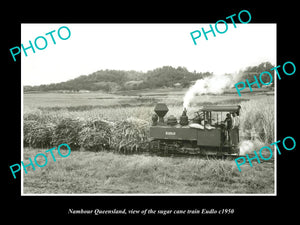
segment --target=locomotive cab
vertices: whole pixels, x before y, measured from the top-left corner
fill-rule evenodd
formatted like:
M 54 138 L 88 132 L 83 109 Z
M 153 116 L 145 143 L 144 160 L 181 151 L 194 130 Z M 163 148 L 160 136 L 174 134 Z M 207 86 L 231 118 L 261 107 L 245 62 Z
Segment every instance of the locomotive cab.
M 165 120 L 162 118 L 167 114 L 168 110 L 167 106 L 163 103 L 158 103 L 154 110 L 158 115 L 152 117 L 153 124 L 150 128 L 150 137 L 152 140 L 150 144 L 150 150 L 161 150 L 169 152 L 175 151 L 180 152 L 211 154 L 223 155 L 228 154 L 239 154 L 238 143 L 239 145 L 239 124 L 240 106 L 238 105 L 224 106 L 219 105 L 215 106 L 204 106 L 195 113 L 195 117 L 191 119 L 188 118 L 186 109 L 184 109 L 182 114 L 178 120 L 172 115 Z
M 239 139 L 239 125 L 240 105 L 225 106 L 220 105 L 216 106 L 206 106 L 202 107 L 202 109 L 198 111 L 198 115 L 202 115 L 202 121 L 200 118 L 200 123 L 203 123 L 204 129 L 210 130 L 214 129 L 218 131 L 220 138 L 218 144 L 221 149 L 222 150 L 229 153 L 239 153 L 238 149 Z M 201 142 L 199 139 L 199 145 Z

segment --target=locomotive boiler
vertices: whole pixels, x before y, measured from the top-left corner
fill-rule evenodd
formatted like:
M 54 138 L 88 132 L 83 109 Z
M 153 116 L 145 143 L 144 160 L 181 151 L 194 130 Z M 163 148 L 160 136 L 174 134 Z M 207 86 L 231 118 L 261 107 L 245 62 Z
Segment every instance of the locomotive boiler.
M 193 154 L 218 155 L 239 155 L 239 150 L 238 146 L 239 142 L 239 125 L 240 105 L 216 105 L 202 106 L 195 114 L 194 118 L 190 119 L 188 118 L 186 109 L 184 109 L 179 119 L 172 115 L 165 117 L 168 111 L 167 105 L 163 103 L 158 103 L 154 109 L 155 114 L 152 117 L 152 124 L 150 128 L 150 139 L 151 137 L 150 148 L 151 151 L 162 151 L 166 153 L 176 152 Z

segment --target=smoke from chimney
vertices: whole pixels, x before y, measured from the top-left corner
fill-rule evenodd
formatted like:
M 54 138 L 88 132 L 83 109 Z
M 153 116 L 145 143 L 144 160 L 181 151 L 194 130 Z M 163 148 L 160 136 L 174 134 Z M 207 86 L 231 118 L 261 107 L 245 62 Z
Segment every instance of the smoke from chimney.
M 211 77 L 205 77 L 207 78 L 197 80 L 195 84 L 189 88 L 189 89 L 186 93 L 183 100 L 183 108 L 188 108 L 188 107 L 193 99 L 196 95 L 196 94 L 200 95 L 207 94 L 220 94 L 224 92 L 225 88 L 227 88 L 233 85 L 235 79 L 230 75 L 214 75 Z

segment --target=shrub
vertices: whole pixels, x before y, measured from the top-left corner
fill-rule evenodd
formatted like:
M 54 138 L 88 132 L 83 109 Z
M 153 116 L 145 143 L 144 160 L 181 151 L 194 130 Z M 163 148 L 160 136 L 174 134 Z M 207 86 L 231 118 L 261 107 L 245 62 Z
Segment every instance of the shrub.
M 52 137 L 52 143 L 50 143 L 54 146 L 57 146 L 63 143 L 65 143 L 69 145 L 72 150 L 74 150 L 79 149 L 80 145 L 79 144 L 79 132 L 80 132 L 82 128 L 83 122 L 78 119 L 66 118 L 61 118 L 55 127 Z
M 251 100 L 247 102 L 241 102 L 241 114 L 240 118 L 241 122 L 241 128 L 244 133 L 249 133 L 250 130 L 254 130 L 257 135 L 262 142 L 269 144 L 274 141 L 274 120 L 275 116 L 274 115 L 275 111 L 274 106 L 274 98 L 266 97 L 267 98 L 256 100 Z
M 32 120 L 24 120 L 23 130 L 24 136 L 23 140 L 24 146 L 27 146 L 37 148 L 47 148 L 51 147 L 52 138 L 52 134 L 54 130 L 55 126 L 54 124 L 50 123 L 45 124 Z
M 125 152 L 125 153 L 129 152 L 140 151 L 145 150 L 148 142 L 148 132 L 149 124 L 147 121 L 131 117 L 124 120 L 116 122 L 112 132 L 113 132 L 113 134 L 111 140 L 111 146 L 116 150 L 120 152 Z
M 141 119 L 133 118 L 121 119 L 114 123 L 106 121 L 97 117 L 81 119 L 73 119 L 71 114 L 58 115 L 44 115 L 39 112 L 36 112 L 24 115 L 24 146 L 39 147 L 46 147 L 57 146 L 63 143 L 67 143 L 73 151 L 81 148 L 88 151 L 100 151 L 106 149 L 110 149 L 122 152 L 130 152 L 143 150 L 147 147 L 148 138 L 149 122 Z
M 84 150 L 93 151 L 99 151 L 110 148 L 109 147 L 109 143 L 111 135 L 112 123 L 103 120 L 97 119 L 91 119 L 86 122 L 86 123 L 83 128 L 79 133 L 79 144 Z

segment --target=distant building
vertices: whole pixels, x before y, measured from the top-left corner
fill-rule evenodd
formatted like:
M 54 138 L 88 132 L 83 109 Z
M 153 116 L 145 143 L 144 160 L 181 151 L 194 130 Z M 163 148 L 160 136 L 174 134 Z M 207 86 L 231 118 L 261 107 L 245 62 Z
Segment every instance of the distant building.
M 182 86 L 181 83 L 176 83 L 172 85 L 175 87 L 181 87 Z

